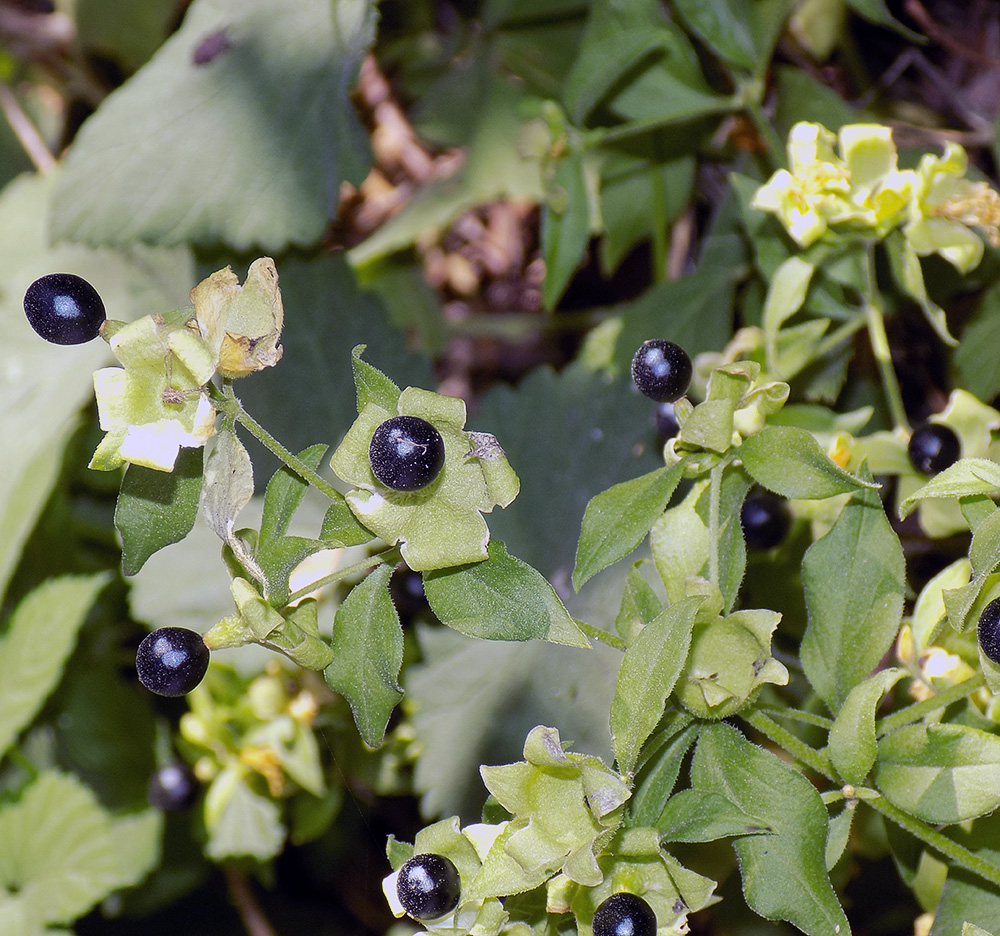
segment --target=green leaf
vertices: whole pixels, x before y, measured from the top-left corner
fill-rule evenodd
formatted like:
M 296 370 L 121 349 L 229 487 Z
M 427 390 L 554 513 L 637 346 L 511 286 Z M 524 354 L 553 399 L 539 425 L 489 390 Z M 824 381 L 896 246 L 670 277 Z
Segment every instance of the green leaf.
M 290 592 L 289 577 L 296 567 L 309 556 L 332 547 L 329 541 L 296 536 L 283 536 L 258 545 L 254 552 L 254 558 L 266 584 L 266 598 L 274 607 L 281 608 L 287 603 Z
M 827 871 L 832 871 L 844 853 L 850 840 L 850 833 L 856 809 L 851 803 L 847 803 L 841 811 L 829 819 L 825 856 Z
M 779 266 L 771 279 L 764 306 L 763 325 L 768 364 L 771 371 L 779 378 L 789 375 L 776 369 L 777 356 L 776 345 L 779 331 L 784 322 L 796 314 L 804 302 L 815 270 L 815 265 L 793 254 Z
M 724 470 L 720 491 L 720 507 L 719 512 L 721 520 L 717 545 L 719 569 L 719 585 L 724 601 L 723 614 L 728 613 L 734 607 L 746 569 L 746 547 L 740 519 L 743 502 L 752 485 L 749 475 L 737 465 L 728 464 Z M 707 525 L 709 521 L 710 501 L 710 490 L 707 486 L 697 501 L 696 508 L 703 522 Z
M 875 778 L 877 787 L 891 803 L 925 821 L 936 824 L 961 822 L 993 811 L 1000 803 L 1000 738 L 975 728 L 957 724 L 917 724 L 904 727 L 883 737 L 879 742 Z
M 166 546 L 184 539 L 193 527 L 197 516 L 203 475 L 204 453 L 201 449 L 181 448 L 173 472 L 165 472 L 136 465 L 129 465 L 123 480 L 115 512 L 115 525 L 122 537 L 122 570 L 125 575 L 135 575 L 153 553 Z
M 518 641 L 541 639 L 577 647 L 589 647 L 589 643 L 580 631 L 548 581 L 531 566 L 508 554 L 504 544 L 494 538 L 489 543 L 487 561 L 449 569 L 434 570 L 424 575 L 425 594 L 434 613 L 443 624 L 468 635 L 485 639 Z
M 220 861 L 227 858 L 248 856 L 264 862 L 280 853 L 284 842 L 285 829 L 280 820 L 279 806 L 270 799 L 254 792 L 248 784 L 245 766 L 225 766 L 213 780 L 206 794 L 204 810 L 205 824 L 210 836 L 204 851 L 211 860 Z
M 875 712 L 883 696 L 902 678 L 907 675 L 905 669 L 891 668 L 879 672 L 854 687 L 847 696 L 830 731 L 828 743 L 830 759 L 835 769 L 847 783 L 858 785 L 863 784 L 876 759 Z
M 949 565 L 930 580 L 919 593 L 913 611 L 910 624 L 913 637 L 915 653 L 919 657 L 936 640 L 947 615 L 944 593 L 961 587 L 969 582 L 971 567 L 968 558 L 962 557 Z
M 115 59 L 128 71 L 133 71 L 145 63 L 156 51 L 168 35 L 176 11 L 171 0 L 81 0 L 76 4 L 75 15 L 79 41 L 85 46 L 108 58 Z
M 240 563 L 260 581 L 262 576 L 255 562 L 240 538 L 235 535 L 235 519 L 251 499 L 254 488 L 253 469 L 248 453 L 232 429 L 226 429 L 219 433 L 212 444 L 205 461 L 202 507 L 204 517 L 217 536 L 232 549 Z
M 560 208 L 554 207 L 552 195 L 543 213 L 541 236 L 546 273 L 543 289 L 543 299 L 547 309 L 554 309 L 572 277 L 584 260 L 590 236 L 590 201 L 586 177 L 587 168 L 582 153 L 575 153 L 559 163 L 552 181 L 558 195 Z
M 641 568 L 648 564 L 648 560 L 639 560 L 629 568 L 626 579 L 619 610 L 615 620 L 616 630 L 629 647 L 644 627 L 663 610 L 663 604 L 651 586 L 642 575 Z
M 665 511 L 650 530 L 650 546 L 655 564 L 665 588 L 669 603 L 678 602 L 687 594 L 687 578 L 700 574 L 708 559 L 710 546 L 710 535 L 706 524 L 687 498 L 684 502 Z
M 994 495 L 1000 492 L 1000 464 L 984 458 L 963 458 L 939 473 L 919 489 L 901 501 L 899 505 L 900 518 L 903 519 L 913 511 L 921 500 L 929 498 L 955 498 L 979 495 Z
M 828 814 L 816 789 L 800 774 L 772 754 L 746 741 L 735 729 L 720 723 L 703 726 L 692 765 L 692 788 L 717 793 L 773 830 L 773 834 L 742 836 L 733 842 L 742 875 L 744 895 L 750 908 L 765 918 L 786 920 L 810 936 L 845 936 L 851 930 L 829 879 L 825 865 L 825 848 Z
M 398 615 L 388 591 L 388 583 L 393 571 L 392 567 L 384 564 L 377 567 L 355 586 L 338 608 L 334 622 L 332 644 L 334 660 L 323 672 L 328 685 L 348 700 L 362 739 L 371 747 L 379 747 L 392 711 L 403 696 L 398 680 L 403 660 L 403 637 Z
M 692 724 L 692 717 L 686 713 L 672 713 L 671 729 L 666 732 L 667 740 L 663 748 L 638 769 L 636 776 L 634 792 L 629 804 L 630 826 L 645 826 L 654 827 L 661 831 L 659 820 L 675 786 L 682 765 L 700 730 L 698 724 Z M 651 745 L 647 744 L 647 752 Z
M 683 471 L 683 464 L 678 464 L 670 468 L 664 467 L 635 479 L 618 484 L 592 498 L 584 514 L 573 576 L 574 587 L 578 589 L 594 575 L 626 555 L 638 546 L 664 511 L 678 484 Z
M 995 284 L 984 293 L 974 315 L 965 328 L 954 358 L 963 386 L 982 400 L 992 400 L 1000 391 L 1000 359 L 996 356 L 981 353 L 984 347 L 996 347 L 1000 341 L 1000 284 Z
M 927 40 L 923 35 L 908 28 L 891 14 L 884 0 L 847 0 L 848 5 L 863 18 L 874 24 L 894 30 L 913 43 L 924 44 Z
M 31 722 L 57 684 L 76 642 L 78 632 L 98 594 L 108 581 L 107 574 L 83 577 L 65 577 L 45 582 L 27 595 L 16 608 L 0 645 L 0 758 L 5 753 L 21 731 Z
M 750 4 L 737 0 L 723 0 L 709 4 L 701 3 L 696 0 L 675 0 L 675 7 L 687 26 L 704 40 L 717 54 L 730 63 L 758 75 L 762 74 L 767 67 L 775 44 L 792 6 L 791 0 L 754 0 Z
M 268 484 L 265 492 L 258 544 L 258 548 L 274 538 L 283 536 L 287 531 L 291 518 L 310 484 L 286 467 L 282 467 L 272 477 Z M 308 467 L 314 470 L 318 468 L 327 450 L 327 445 L 316 444 L 300 452 L 297 457 Z
M 642 746 L 662 717 L 666 700 L 672 691 L 686 660 L 696 613 L 704 600 L 702 596 L 683 599 L 665 609 L 643 629 L 624 655 L 610 712 L 612 742 L 619 768 L 626 773 L 632 773 Z
M 46 770 L 26 790 L 19 801 L 0 810 L 0 838 L 4 843 L 4 858 L 0 865 L 0 908 L 18 905 L 28 920 L 35 924 L 69 924 L 116 889 L 138 882 L 146 875 L 158 856 L 160 817 L 149 814 L 115 822 L 98 804 L 92 792 L 68 775 Z
M 901 619 L 905 586 L 903 550 L 887 519 L 877 492 L 866 490 L 856 495 L 843 509 L 830 531 L 807 550 L 803 560 L 803 582 L 809 622 L 799 650 L 804 669 L 813 687 L 834 713 L 838 712 L 853 687 L 867 678 L 894 641 Z
M 672 796 L 667 803 L 659 819 L 658 826 L 663 841 L 693 843 L 708 842 L 727 837 L 764 834 L 773 831 L 766 823 L 748 814 L 739 806 L 718 793 L 701 789 L 688 789 Z
M 969 551 L 969 565 L 972 575 L 971 581 L 943 591 L 942 596 L 949 623 L 956 631 L 963 632 L 969 625 L 969 616 L 990 576 L 1000 563 L 1000 512 L 994 512 L 981 523 L 973 536 Z
M 340 182 L 361 183 L 371 160 L 367 140 L 346 93 L 374 36 L 374 4 L 352 0 L 310 4 L 284 0 L 278 4 L 264 0 L 198 0 L 188 11 L 181 26 L 143 68 L 88 119 L 71 148 L 56 193 L 53 236 L 98 245 L 125 245 L 140 241 L 165 244 L 226 242 L 244 250 L 258 243 L 271 253 L 292 244 L 307 245 L 317 242 L 336 211 Z M 214 40 L 218 51 L 209 61 L 198 61 Z
M 357 398 L 357 408 L 359 415 L 368 403 L 373 403 L 390 412 L 395 412 L 400 394 L 399 388 L 382 372 L 362 359 L 362 355 L 367 345 L 357 345 L 352 349 L 351 360 Z
M 375 538 L 374 534 L 362 525 L 358 521 L 344 499 L 333 501 L 325 514 L 320 534 L 320 538 L 329 545 L 342 546 L 351 546 L 363 544 Z
M 828 457 L 810 433 L 803 429 L 790 426 L 767 426 L 760 432 L 746 439 L 737 451 L 746 471 L 762 486 L 784 497 L 802 499 L 820 499 L 878 486 L 873 483 L 860 480 L 842 469 Z
M 935 912 L 931 936 L 952 936 L 968 921 L 994 933 L 1000 931 L 1000 888 L 985 881 L 976 874 L 957 867 L 950 867 Z M 957 826 L 948 831 L 959 843 L 975 852 L 980 859 L 995 867 L 1000 866 L 1000 816 L 995 814 L 973 821 L 967 830 Z

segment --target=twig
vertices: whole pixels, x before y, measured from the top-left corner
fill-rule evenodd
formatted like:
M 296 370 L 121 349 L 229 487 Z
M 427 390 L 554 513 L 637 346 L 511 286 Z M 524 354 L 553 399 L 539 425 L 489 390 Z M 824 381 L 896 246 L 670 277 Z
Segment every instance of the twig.
M 229 864 L 224 864 L 222 868 L 227 884 L 229 895 L 236 908 L 248 936 L 278 936 L 256 898 L 244 874 Z
M 24 150 L 38 171 L 44 175 L 50 172 L 56 167 L 56 161 L 38 131 L 20 105 L 16 97 L 8 85 L 0 79 L 0 109 Z

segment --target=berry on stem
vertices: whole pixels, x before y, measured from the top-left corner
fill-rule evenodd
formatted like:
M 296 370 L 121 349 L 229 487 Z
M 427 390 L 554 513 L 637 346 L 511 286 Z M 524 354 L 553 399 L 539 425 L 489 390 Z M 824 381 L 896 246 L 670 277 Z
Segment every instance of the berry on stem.
M 198 781 L 189 767 L 181 762 L 174 762 L 159 768 L 150 779 L 147 790 L 147 799 L 152 806 L 166 812 L 180 812 L 193 805 L 197 798 L 199 789 Z
M 369 447 L 369 458 L 372 470 L 377 480 L 390 489 L 405 492 L 415 491 L 424 488 L 434 481 L 440 472 L 445 460 L 444 442 L 438 430 L 427 421 L 415 416 L 395 416 L 381 423 L 373 434 Z
M 766 550 L 778 546 L 785 539 L 791 524 L 791 517 L 787 503 L 784 499 L 766 491 L 758 491 L 750 494 L 745 500 L 741 512 L 741 524 L 747 548 L 757 550 Z
M 635 353 L 631 367 L 632 378 L 637 388 L 646 396 L 658 402 L 674 402 L 683 396 L 686 392 L 692 376 L 692 364 L 690 358 L 682 348 L 675 343 L 662 339 L 651 339 L 644 342 Z
M 655 936 L 657 925 L 655 913 L 644 899 L 631 893 L 621 892 L 613 895 L 602 902 L 595 912 L 593 920 L 593 936 Z
M 141 643 L 137 651 L 136 662 L 139 680 L 145 688 L 159 695 L 170 697 L 185 695 L 194 689 L 203 679 L 208 667 L 210 652 L 201 635 L 189 629 L 176 627 L 164 627 L 150 633 Z
M 979 644 L 985 656 L 1000 666 L 1000 597 L 990 602 L 981 613 L 977 627 L 977 635 Z
M 62 345 L 80 344 L 96 338 L 106 318 L 106 311 L 100 296 L 94 287 L 82 277 L 68 273 L 52 273 L 35 280 L 28 288 L 24 296 L 23 305 L 28 322 L 36 333 L 49 342 Z
M 957 461 L 960 455 L 960 442 L 954 431 L 945 425 L 934 423 L 926 423 L 912 432 L 907 451 L 910 460 L 915 469 L 925 474 L 935 474 L 945 469 Z
M 457 906 L 460 893 L 460 877 L 454 864 L 446 857 L 431 853 L 414 855 L 400 867 L 396 883 L 397 896 L 407 914 L 417 920 L 432 920 L 449 912 Z

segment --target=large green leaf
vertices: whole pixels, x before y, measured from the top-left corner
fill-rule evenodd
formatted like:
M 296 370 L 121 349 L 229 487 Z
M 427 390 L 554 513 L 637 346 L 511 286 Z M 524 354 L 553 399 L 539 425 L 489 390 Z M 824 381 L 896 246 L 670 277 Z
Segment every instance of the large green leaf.
M 122 570 L 125 575 L 135 575 L 151 555 L 163 547 L 182 540 L 191 530 L 197 517 L 203 472 L 204 450 L 185 448 L 180 451 L 173 472 L 165 472 L 136 465 L 130 465 L 123 480 L 115 512 L 115 525 L 122 537 Z
M 859 785 L 864 782 L 876 759 L 875 711 L 884 696 L 907 672 L 899 668 L 890 668 L 881 671 L 855 686 L 847 696 L 829 733 L 829 756 L 834 767 L 842 778 L 849 783 Z
M 542 292 L 546 309 L 554 309 L 573 275 L 584 261 L 590 236 L 590 201 L 586 177 L 587 167 L 582 154 L 577 153 L 560 162 L 553 177 L 560 203 L 558 210 L 551 197 L 544 211 L 541 231 L 542 247 L 546 273 Z
M 810 936 L 847 936 L 851 930 L 829 879 L 825 864 L 825 843 L 827 831 L 827 812 L 816 789 L 799 773 L 772 754 L 746 741 L 735 729 L 720 723 L 702 727 L 691 770 L 693 788 L 718 794 L 756 820 L 773 830 L 772 834 L 739 836 L 733 843 L 740 865 L 744 894 L 751 909 L 769 919 L 785 919 Z
M 610 720 L 613 746 L 620 771 L 631 773 L 635 767 L 641 748 L 662 717 L 666 700 L 673 688 L 686 660 L 696 613 L 704 599 L 700 596 L 684 599 L 665 609 L 644 628 L 625 653 L 618 677 L 616 691 L 611 707 Z
M 743 808 L 718 793 L 702 789 L 687 789 L 669 798 L 658 822 L 658 829 L 664 842 L 707 842 L 727 837 L 763 834 L 773 832 L 763 821 L 746 813 Z
M 987 732 L 960 724 L 919 724 L 907 726 L 887 735 L 879 741 L 875 777 L 876 785 L 889 801 L 909 813 L 933 824 L 962 822 L 991 812 L 1000 804 L 1000 738 Z
M 288 467 L 284 467 L 275 472 L 268 483 L 265 493 L 258 546 L 285 534 L 292 516 L 299 505 L 309 485 Z M 313 470 L 317 469 L 327 449 L 326 445 L 318 444 L 301 451 L 297 456 L 305 465 Z
M 836 714 L 853 687 L 869 676 L 894 641 L 901 619 L 905 586 L 903 550 L 887 519 L 877 492 L 866 490 L 857 494 L 843 509 L 830 531 L 808 549 L 803 560 L 803 581 L 809 622 L 799 650 L 804 669 L 812 687 Z
M 427 600 L 441 623 L 468 635 L 485 639 L 516 641 L 540 639 L 577 647 L 589 647 L 589 643 L 580 631 L 549 582 L 535 569 L 508 553 L 503 543 L 494 537 L 488 545 L 489 558 L 482 562 L 424 573 L 424 584 Z
M 54 236 L 94 244 L 225 242 L 244 250 L 256 243 L 273 252 L 288 246 L 315 244 L 336 210 L 341 182 L 361 183 L 370 162 L 367 140 L 346 93 L 374 36 L 374 4 L 364 0 L 196 0 L 188 10 L 182 25 L 149 62 L 87 120 L 69 152 L 55 200 Z
M 137 68 L 146 62 L 166 38 L 176 11 L 173 0 L 79 0 L 74 11 L 80 43 L 105 57 L 115 59 L 129 70 Z
M 210 835 L 206 847 L 206 855 L 217 861 L 233 857 L 250 856 L 262 861 L 272 858 L 281 851 L 285 835 L 285 829 L 280 820 L 279 806 L 271 799 L 255 792 L 249 785 L 248 768 L 238 765 L 225 767 L 213 780 L 206 795 L 204 811 L 206 827 Z
M 449 629 L 430 628 L 419 631 L 422 662 L 405 670 L 404 687 L 414 732 L 423 752 L 416 764 L 414 782 L 425 815 L 458 814 L 466 821 L 478 821 L 485 794 L 478 772 L 480 764 L 507 764 L 520 759 L 526 734 L 538 724 L 559 725 L 562 735 L 573 740 L 575 750 L 597 755 L 610 763 L 612 756 L 608 726 L 608 713 L 622 654 L 601 644 L 588 653 L 540 641 L 517 643 L 471 640 Z
M 20 732 L 30 723 L 58 682 L 65 664 L 76 643 L 77 634 L 98 594 L 107 582 L 106 574 L 83 577 L 66 577 L 48 581 L 29 593 L 16 608 L 6 633 L 0 642 L 0 758 Z
M 3 334 L 5 367 L 0 370 L 0 407 L 4 415 L 5 444 L 0 460 L 0 592 L 4 588 L 25 540 L 40 513 L 59 470 L 62 449 L 76 423 L 76 412 L 93 394 L 92 372 L 112 359 L 103 341 L 75 346 L 55 346 L 40 339 L 27 324 L 20 301 L 33 279 L 56 270 L 76 273 L 91 281 L 101 294 L 110 318 L 128 320 L 147 312 L 168 310 L 184 304 L 194 276 L 187 250 L 164 251 L 135 246 L 118 253 L 65 245 L 49 246 L 49 203 L 54 176 L 21 176 L 4 189 L 0 197 L 0 328 Z
M 92 792 L 70 776 L 54 772 L 42 772 L 17 802 L 0 810 L 0 840 L 5 843 L 0 855 L 0 912 L 14 903 L 33 925 L 71 923 L 114 890 L 140 881 L 158 858 L 161 816 L 148 813 L 115 822 L 98 804 Z
M 935 914 L 930 936 L 952 936 L 968 921 L 980 926 L 990 933 L 1000 932 L 1000 888 L 987 882 L 972 872 L 954 866 L 949 869 Z M 996 867 L 1000 866 L 1000 815 L 994 814 L 971 822 L 967 828 L 959 827 L 949 830 L 959 843 L 975 852 L 979 858 Z
M 334 661 L 323 671 L 327 683 L 349 701 L 362 739 L 372 747 L 380 746 L 391 712 L 402 697 L 398 679 L 403 660 L 403 637 L 398 616 L 388 591 L 388 582 L 393 570 L 390 566 L 380 565 L 353 589 L 337 610 L 333 631 Z
M 588 504 L 584 514 L 573 575 L 573 584 L 578 589 L 594 575 L 635 549 L 662 515 L 680 480 L 683 470 L 682 463 L 669 468 L 660 468 L 646 475 L 618 484 L 595 496 Z

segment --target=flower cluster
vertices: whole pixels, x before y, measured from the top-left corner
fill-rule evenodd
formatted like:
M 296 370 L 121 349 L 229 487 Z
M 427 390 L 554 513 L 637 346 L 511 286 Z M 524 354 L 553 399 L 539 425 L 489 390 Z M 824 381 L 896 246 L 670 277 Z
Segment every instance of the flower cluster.
M 969 159 L 963 147 L 947 142 L 943 155 L 925 154 L 916 169 L 899 169 L 891 128 L 875 124 L 854 124 L 841 127 L 836 136 L 818 123 L 800 122 L 791 128 L 787 146 L 790 169 L 780 169 L 756 192 L 752 206 L 775 214 L 799 247 L 808 247 L 824 235 L 831 226 L 840 226 L 879 238 L 900 227 L 908 245 L 920 257 L 936 252 L 963 273 L 975 268 L 983 257 L 983 242 L 970 228 L 981 228 L 992 245 L 1000 245 L 1000 195 L 987 184 L 965 179 Z

